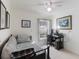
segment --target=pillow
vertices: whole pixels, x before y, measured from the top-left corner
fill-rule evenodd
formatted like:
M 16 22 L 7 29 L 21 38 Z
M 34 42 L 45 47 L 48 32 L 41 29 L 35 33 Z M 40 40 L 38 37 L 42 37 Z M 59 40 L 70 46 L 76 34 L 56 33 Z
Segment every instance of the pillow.
M 17 43 L 18 42 L 19 43 L 30 42 L 31 40 L 31 36 L 29 36 L 26 34 L 22 34 L 18 35 Z
M 15 37 L 13 36 L 11 36 L 9 40 L 4 47 L 2 51 L 2 56 L 1 54 L 2 59 L 10 59 L 10 56 L 11 54 L 16 48 L 17 43 Z

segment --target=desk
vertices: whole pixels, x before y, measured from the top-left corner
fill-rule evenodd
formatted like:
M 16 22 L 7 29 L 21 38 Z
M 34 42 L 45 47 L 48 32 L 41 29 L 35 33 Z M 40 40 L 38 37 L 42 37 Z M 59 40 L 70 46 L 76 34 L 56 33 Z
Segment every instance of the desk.
M 59 35 L 54 35 L 50 36 L 49 34 L 49 38 L 48 36 L 47 41 L 49 45 L 53 45 L 57 50 L 59 50 L 63 48 L 64 48 L 64 36 L 61 34 L 57 34 Z

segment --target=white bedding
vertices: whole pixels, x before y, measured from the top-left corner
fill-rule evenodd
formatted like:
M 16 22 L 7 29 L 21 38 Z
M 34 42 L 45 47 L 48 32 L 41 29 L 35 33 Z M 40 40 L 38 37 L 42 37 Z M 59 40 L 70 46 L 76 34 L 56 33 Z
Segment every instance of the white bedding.
M 41 50 L 41 49 L 38 45 L 34 43 L 32 45 L 32 42 L 25 42 L 27 43 L 22 43 L 17 45 L 16 50 L 17 51 L 24 50 L 22 49 L 34 48 L 35 51 Z

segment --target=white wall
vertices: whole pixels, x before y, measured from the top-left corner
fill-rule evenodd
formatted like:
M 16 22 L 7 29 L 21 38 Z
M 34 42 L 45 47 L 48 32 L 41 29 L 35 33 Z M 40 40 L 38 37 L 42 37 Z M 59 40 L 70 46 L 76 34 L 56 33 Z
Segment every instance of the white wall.
M 37 28 L 38 30 L 37 20 L 38 16 L 35 14 L 31 12 L 22 11 L 18 10 L 12 10 L 11 15 L 11 20 L 12 18 L 11 23 L 11 28 L 12 34 L 16 35 L 19 34 L 25 34 L 32 35 L 33 40 L 36 41 L 38 40 L 38 33 Z M 21 20 L 30 20 L 31 22 L 31 28 L 22 28 L 21 25 Z
M 8 11 L 9 13 L 10 11 L 10 0 L 1 0 L 5 6 Z
M 10 34 L 10 29 L 2 29 L 4 30 L 0 30 L 0 44 L 2 44 L 5 39 L 6 41 L 6 39 Z M 2 0 L 2 1 L 6 7 L 9 12 L 10 12 L 10 9 L 9 0 Z
M 13 11 L 11 12 L 11 18 L 12 20 L 11 20 L 11 32 L 12 32 L 12 34 L 17 35 L 17 34 L 28 34 L 28 35 L 32 35 L 32 39 L 33 39 L 33 41 L 35 41 L 38 42 L 39 41 L 39 39 L 38 39 L 38 18 L 43 18 L 43 16 L 40 16 L 40 15 L 36 14 L 34 12 L 30 12 L 26 10 L 26 11 L 22 11 L 22 10 L 16 10 L 16 9 L 12 9 L 11 11 Z M 21 27 L 21 20 L 30 20 L 31 21 L 31 28 L 23 28 Z M 46 40 L 40 40 L 40 42 L 42 42 L 41 44 L 45 44 L 46 43 Z M 45 17 L 45 16 L 44 16 Z M 45 19 L 45 18 L 44 19 Z M 48 18 L 49 19 L 49 18 Z
M 53 28 L 57 27 L 56 26 L 56 19 L 64 16 L 72 15 L 72 30 L 61 30 L 59 31 L 65 34 L 65 43 L 64 41 L 65 45 L 65 48 L 77 54 L 79 54 L 79 6 L 78 8 L 79 4 L 79 0 L 71 0 L 73 1 L 70 0 L 68 3 L 61 8 L 57 10 L 56 9 L 53 13 L 54 18 L 53 21 Z

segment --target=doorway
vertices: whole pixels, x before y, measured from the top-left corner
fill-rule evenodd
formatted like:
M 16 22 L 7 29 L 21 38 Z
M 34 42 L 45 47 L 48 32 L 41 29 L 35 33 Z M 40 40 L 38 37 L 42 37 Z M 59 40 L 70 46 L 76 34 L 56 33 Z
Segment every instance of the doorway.
M 51 24 L 52 21 L 48 19 L 39 19 L 38 22 L 38 31 L 39 35 L 38 33 L 39 37 L 39 40 L 42 41 L 43 44 L 46 44 L 47 40 L 47 35 L 50 34 L 50 33 L 52 26 L 52 22 Z

